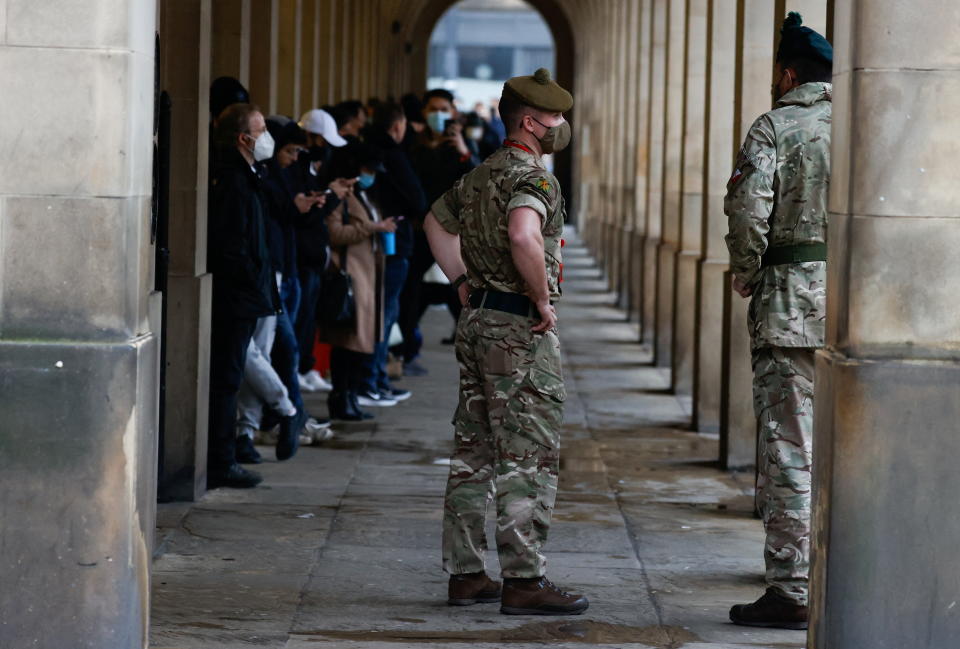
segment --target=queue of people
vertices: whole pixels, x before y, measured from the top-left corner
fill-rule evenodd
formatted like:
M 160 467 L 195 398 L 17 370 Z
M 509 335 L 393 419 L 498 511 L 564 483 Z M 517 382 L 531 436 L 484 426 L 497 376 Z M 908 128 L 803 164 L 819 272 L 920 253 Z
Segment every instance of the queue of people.
M 494 105 L 465 115 L 458 112 L 452 94 L 441 89 L 393 100 L 348 101 L 307 111 L 301 116 L 264 115 L 237 80 L 221 76 L 211 87 L 211 163 L 209 203 L 208 264 L 213 280 L 210 380 L 208 487 L 255 487 L 263 478 L 244 466 L 264 461 L 254 445 L 258 432 L 276 429 L 276 459 L 293 458 L 302 443 L 319 443 L 333 436 L 332 422 L 373 419 L 374 408 L 392 407 L 413 396 L 388 373 L 391 355 L 402 361 L 403 376 L 418 376 L 429 372 L 419 361 L 423 339 L 418 323 L 430 304 L 447 304 L 455 322 L 462 307 L 456 293 L 437 270 L 422 227 L 429 205 L 500 146 L 502 126 Z M 327 413 L 308 413 L 302 394 L 327 391 Z M 325 377 L 315 353 L 319 342 L 329 347 L 329 374 Z

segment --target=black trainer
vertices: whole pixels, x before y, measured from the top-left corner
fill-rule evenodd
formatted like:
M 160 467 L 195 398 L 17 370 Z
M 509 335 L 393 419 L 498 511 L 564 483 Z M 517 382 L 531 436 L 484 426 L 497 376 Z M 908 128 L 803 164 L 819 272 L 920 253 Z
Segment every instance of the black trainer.
M 236 442 L 236 454 L 237 462 L 241 464 L 259 464 L 263 462 L 262 457 L 256 449 L 253 443 L 253 439 L 246 434 L 238 435 Z
M 262 475 L 246 469 L 235 463 L 223 470 L 208 472 L 207 484 L 209 490 L 220 487 L 239 488 L 251 488 L 256 486 L 263 481 Z
M 297 452 L 299 445 L 299 438 L 302 431 L 307 420 L 307 415 L 304 409 L 299 409 L 296 414 L 291 417 L 285 417 L 281 420 L 276 447 L 276 456 L 279 461 L 284 461 L 294 456 Z

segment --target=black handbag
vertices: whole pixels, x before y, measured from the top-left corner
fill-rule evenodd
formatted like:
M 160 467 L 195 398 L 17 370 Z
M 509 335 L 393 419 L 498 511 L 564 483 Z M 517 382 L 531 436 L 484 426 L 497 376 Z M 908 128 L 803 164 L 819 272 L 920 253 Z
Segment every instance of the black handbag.
M 331 329 L 344 329 L 354 327 L 356 322 L 356 304 L 352 280 L 347 268 L 348 246 L 342 246 L 340 253 L 340 263 L 339 268 L 331 268 L 324 272 L 321 298 L 319 308 L 318 319 L 324 328 Z M 347 202 L 343 201 L 343 225 L 348 225 L 350 217 L 347 208 Z

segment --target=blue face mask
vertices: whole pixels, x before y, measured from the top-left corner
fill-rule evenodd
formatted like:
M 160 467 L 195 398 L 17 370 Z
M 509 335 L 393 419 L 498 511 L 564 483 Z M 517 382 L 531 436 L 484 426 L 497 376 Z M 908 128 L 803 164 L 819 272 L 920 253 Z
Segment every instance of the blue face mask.
M 427 114 L 426 118 L 427 124 L 434 133 L 439 134 L 443 132 L 447 121 L 453 118 L 451 113 L 443 111 L 435 111 Z
M 358 178 L 357 185 L 363 190 L 369 189 L 374 183 L 377 175 L 373 174 L 361 173 Z

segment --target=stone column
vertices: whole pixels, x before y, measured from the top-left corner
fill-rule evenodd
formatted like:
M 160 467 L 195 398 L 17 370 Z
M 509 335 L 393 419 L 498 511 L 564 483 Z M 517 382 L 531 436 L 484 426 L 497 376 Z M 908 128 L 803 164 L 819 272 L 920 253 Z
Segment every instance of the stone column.
M 319 61 L 318 20 L 319 0 L 303 0 L 301 17 L 300 40 L 300 50 L 299 101 L 292 114 L 293 119 L 299 119 L 300 115 L 316 106 L 316 72 Z
M 251 0 L 251 24 L 256 27 L 251 32 L 249 73 L 250 77 L 248 89 L 253 103 L 259 106 L 266 115 L 274 114 L 278 103 L 278 77 L 276 73 L 279 50 L 278 38 L 279 22 L 279 0 Z
M 651 44 L 648 139 L 647 186 L 645 211 L 646 221 L 643 255 L 643 313 L 641 334 L 642 342 L 654 345 L 659 330 L 657 324 L 657 301 L 658 251 L 661 242 L 663 205 L 662 200 L 663 176 L 665 81 L 668 0 L 652 0 L 652 14 L 649 39 Z
M 276 78 L 277 96 L 276 106 L 270 111 L 291 117 L 297 110 L 300 100 L 301 35 L 302 31 L 301 13 L 303 0 L 279 0 L 277 30 L 277 65 L 273 72 Z
M 960 565 L 953 559 L 960 534 L 960 477 L 955 464 L 960 452 L 960 356 L 960 313 L 956 292 L 960 268 L 960 192 L 956 161 L 960 155 L 956 116 L 960 108 L 960 59 L 954 34 L 960 21 L 960 4 L 946 0 L 907 4 L 886 0 L 837 2 L 828 278 L 828 348 L 817 355 L 814 461 L 814 521 L 811 649 L 901 648 L 952 649 L 960 637 Z
M 159 294 L 155 293 L 151 211 L 156 3 L 107 0 L 98 3 L 57 0 L 38 2 L 9 0 L 0 10 L 0 72 L 4 81 L 3 127 L 0 135 L 0 285 L 0 510 L 5 518 L 0 534 L 0 643 L 5 647 L 57 647 L 139 649 L 147 647 L 151 557 L 155 520 L 157 448 Z
M 731 292 L 729 273 L 724 279 L 724 320 L 721 407 L 721 464 L 726 468 L 754 466 L 756 454 L 756 422 L 752 402 L 752 373 L 750 353 L 750 340 L 747 328 L 747 309 L 749 301 Z M 770 89 L 773 61 L 774 4 L 766 0 L 738 0 L 737 57 L 735 95 L 734 140 L 738 148 L 755 119 L 771 108 Z
M 702 248 L 701 228 L 703 201 L 705 90 L 707 26 L 707 0 L 687 0 L 686 23 L 686 37 L 682 151 L 682 199 L 678 210 L 680 219 L 680 248 L 675 258 L 676 287 L 674 294 L 674 312 L 672 366 L 672 380 L 674 392 L 683 395 L 691 395 L 693 391 L 694 361 L 698 283 L 698 266 Z
M 702 257 L 699 263 L 698 294 L 693 403 L 693 427 L 701 432 L 716 433 L 720 428 L 722 342 L 725 285 L 724 274 L 728 266 L 728 255 L 724 240 L 727 229 L 727 219 L 722 210 L 726 183 L 731 174 L 737 144 L 733 136 L 736 56 L 737 46 L 737 0 L 710 0 L 708 15 L 708 59 L 704 122 L 706 131 L 703 185 L 702 240 Z
M 680 232 L 680 204 L 682 180 L 681 160 L 683 116 L 683 94 L 685 77 L 684 62 L 686 0 L 668 0 L 666 20 L 667 37 L 665 71 L 665 95 L 663 107 L 664 119 L 662 195 L 661 218 L 661 241 L 657 251 L 656 333 L 654 349 L 656 366 L 670 367 L 674 332 L 673 309 L 675 295 L 675 268 Z
M 649 147 L 651 46 L 649 37 L 652 13 L 652 0 L 639 0 L 636 30 L 638 36 L 636 46 L 632 54 L 636 61 L 636 93 L 630 100 L 637 105 L 636 120 L 629 127 L 635 129 L 637 134 L 635 149 L 631 154 L 635 159 L 633 166 L 635 170 L 633 181 L 635 185 L 633 214 L 634 214 L 633 234 L 631 238 L 631 257 L 632 317 L 638 322 L 643 339 L 644 271 L 645 267 L 644 244 L 646 232 L 646 212 Z
M 212 0 L 212 21 L 213 29 L 211 45 L 211 80 L 223 76 L 230 76 L 236 78 L 247 87 L 249 81 L 251 0 Z
M 167 0 L 161 4 L 161 44 L 160 87 L 170 93 L 172 104 L 171 162 L 169 198 L 169 223 L 170 255 L 167 301 L 167 349 L 164 463 L 165 474 L 161 482 L 161 497 L 166 500 L 193 500 L 204 493 L 206 480 L 209 369 L 210 314 L 213 278 L 206 272 L 210 62 L 211 58 L 211 0 Z

